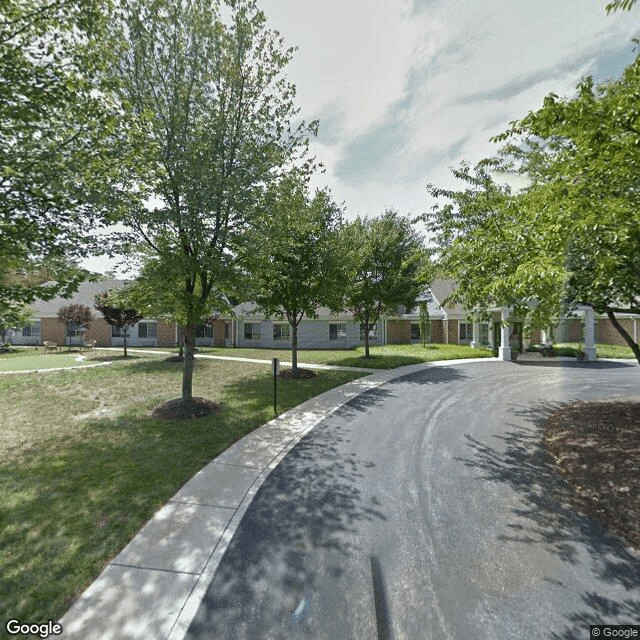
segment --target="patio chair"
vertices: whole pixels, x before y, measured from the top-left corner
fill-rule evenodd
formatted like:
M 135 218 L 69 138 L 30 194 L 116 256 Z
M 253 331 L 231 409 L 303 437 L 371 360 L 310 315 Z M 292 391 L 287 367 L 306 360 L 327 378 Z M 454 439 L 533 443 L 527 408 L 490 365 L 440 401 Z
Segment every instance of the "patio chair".
M 83 346 L 85 350 L 89 349 L 90 350 L 94 350 L 97 342 L 98 341 L 94 339 L 94 340 L 85 341 Z
M 57 352 L 58 351 L 58 347 L 57 343 L 50 341 L 43 341 L 44 353 L 46 354 L 49 350 Z

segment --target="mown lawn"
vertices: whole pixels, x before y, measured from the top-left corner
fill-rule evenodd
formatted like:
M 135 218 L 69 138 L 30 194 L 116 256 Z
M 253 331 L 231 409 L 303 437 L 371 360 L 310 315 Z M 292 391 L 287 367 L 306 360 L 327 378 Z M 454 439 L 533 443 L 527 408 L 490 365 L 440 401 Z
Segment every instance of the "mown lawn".
M 194 394 L 219 401 L 223 408 L 218 415 L 189 422 L 156 422 L 148 416 L 153 407 L 180 394 L 181 364 L 165 362 L 163 358 L 139 355 L 133 359 L 116 358 L 112 365 L 90 369 L 0 376 L 0 514 L 1 528 L 0 609 L 6 617 L 35 622 L 59 618 L 99 573 L 107 561 L 120 551 L 153 513 L 169 499 L 184 482 L 236 440 L 273 417 L 272 382 L 269 369 L 263 365 L 203 359 L 196 362 Z M 279 410 L 284 411 L 324 391 L 363 375 L 355 372 L 319 371 L 315 379 L 279 381 Z M 96 352 L 95 359 L 119 355 Z
M 429 344 L 423 348 L 419 343 L 398 345 L 372 346 L 370 350 L 371 359 L 364 359 L 364 348 L 336 350 L 315 350 L 299 349 L 297 362 L 302 363 L 386 369 L 405 365 L 442 360 L 493 357 L 491 350 L 485 349 L 473 349 L 464 345 Z M 291 361 L 291 349 L 259 349 L 240 347 L 233 348 L 223 347 L 205 347 L 199 349 L 202 354 L 269 360 L 273 357 L 277 357 L 283 361 Z
M 636 359 L 631 349 L 627 346 L 604 344 L 596 344 L 596 357 L 601 358 L 626 359 Z M 575 356 L 577 352 L 583 349 L 585 345 L 578 343 L 559 343 L 554 346 L 559 356 Z

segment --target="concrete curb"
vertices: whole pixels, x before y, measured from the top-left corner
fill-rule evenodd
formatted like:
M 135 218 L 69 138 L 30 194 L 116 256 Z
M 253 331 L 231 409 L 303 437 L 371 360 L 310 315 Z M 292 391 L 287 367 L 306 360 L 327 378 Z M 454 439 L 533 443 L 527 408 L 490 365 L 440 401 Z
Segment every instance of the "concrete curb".
M 325 392 L 301 404 L 255 430 L 230 447 L 195 475 L 152 518 L 111 562 L 61 619 L 64 639 L 83 640 L 183 640 L 202 599 L 243 516 L 263 482 L 300 439 L 326 418 L 355 397 L 390 381 L 427 368 L 497 360 L 492 358 L 483 358 L 421 363 L 390 370 L 381 370 Z

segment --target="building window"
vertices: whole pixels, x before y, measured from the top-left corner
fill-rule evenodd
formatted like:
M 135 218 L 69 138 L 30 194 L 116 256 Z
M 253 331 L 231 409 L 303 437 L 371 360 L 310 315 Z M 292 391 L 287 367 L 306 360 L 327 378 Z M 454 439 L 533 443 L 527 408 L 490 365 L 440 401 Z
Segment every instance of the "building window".
M 486 347 L 490 346 L 489 335 L 489 323 L 481 323 L 479 326 L 479 337 L 480 345 Z
M 411 322 L 411 326 L 410 331 L 411 341 L 419 341 L 421 340 L 420 331 L 420 323 L 418 322 Z
M 22 328 L 22 335 L 25 337 L 32 337 L 41 335 L 41 322 L 38 320 Z
M 245 340 L 254 341 L 260 341 L 260 323 L 244 323 L 244 336 Z
M 111 325 L 111 337 L 116 338 L 120 338 L 124 336 L 122 328 Z
M 376 339 L 377 335 L 377 324 L 373 324 L 369 326 L 369 339 Z M 365 333 L 364 323 L 360 323 L 360 339 L 362 342 L 365 338 L 364 332 Z
M 273 323 L 273 341 L 289 341 L 290 337 L 290 325 L 287 323 Z
M 329 323 L 329 341 L 342 340 L 346 340 L 347 335 L 347 331 L 346 323 Z
M 463 322 L 459 322 L 459 343 L 467 342 L 471 342 L 473 339 L 473 323 Z
M 138 322 L 138 338 L 147 339 L 155 339 L 157 336 L 157 322 Z
M 224 329 L 224 338 L 226 339 L 230 339 L 231 335 L 230 336 L 231 328 L 231 323 L 227 322 L 225 322 Z
M 196 338 L 213 338 L 213 326 L 209 324 L 205 325 L 201 325 L 196 328 Z

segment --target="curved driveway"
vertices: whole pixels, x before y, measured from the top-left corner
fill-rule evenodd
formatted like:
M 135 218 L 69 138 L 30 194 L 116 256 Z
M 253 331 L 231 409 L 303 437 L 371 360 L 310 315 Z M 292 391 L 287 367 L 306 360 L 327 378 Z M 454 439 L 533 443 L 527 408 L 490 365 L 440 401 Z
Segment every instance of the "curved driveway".
M 572 511 L 566 501 L 568 487 L 552 468 L 541 446 L 542 421 L 550 411 L 576 399 L 616 399 L 640 395 L 640 371 L 637 365 L 611 362 L 577 364 L 565 362 L 515 363 L 488 362 L 429 368 L 395 380 L 355 398 L 305 436 L 262 485 L 232 539 L 187 634 L 187 638 L 324 638 L 332 640 L 354 638 L 515 640 L 589 638 L 589 623 L 640 623 L 640 556 L 595 522 Z

